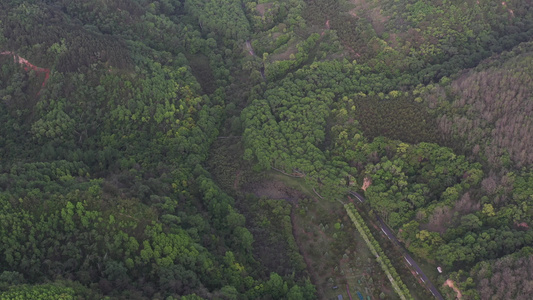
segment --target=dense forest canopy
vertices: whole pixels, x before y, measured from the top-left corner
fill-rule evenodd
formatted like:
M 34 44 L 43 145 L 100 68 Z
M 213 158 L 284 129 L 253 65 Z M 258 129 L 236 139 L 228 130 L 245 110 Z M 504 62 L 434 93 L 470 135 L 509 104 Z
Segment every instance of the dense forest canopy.
M 244 191 L 236 192 L 237 183 L 227 179 L 233 163 L 246 170 L 249 182 L 274 170 L 301 179 L 317 195 L 316 202 L 345 199 L 348 191 L 358 191 L 364 179 L 372 183 L 364 190 L 368 209 L 380 217 L 395 231 L 404 246 L 419 259 L 445 270 L 437 279 L 440 284 L 451 277 L 466 299 L 512 298 L 525 300 L 530 293 L 533 223 L 533 120 L 533 4 L 531 0 L 501 1 L 325 0 L 240 1 L 230 0 L 196 0 L 26 1 L 14 0 L 0 2 L 0 299 L 97 299 L 105 297 L 126 299 L 316 299 L 319 294 L 310 277 L 312 266 L 295 240 L 296 227 L 291 209 L 299 205 L 276 199 L 260 199 Z M 283 250 L 276 257 L 264 249 L 266 243 Z

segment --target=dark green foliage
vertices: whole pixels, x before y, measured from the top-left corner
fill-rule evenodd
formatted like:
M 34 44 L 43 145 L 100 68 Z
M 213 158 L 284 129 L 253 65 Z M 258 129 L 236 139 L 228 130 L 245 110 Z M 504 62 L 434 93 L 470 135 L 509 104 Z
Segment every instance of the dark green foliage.
M 387 94 L 386 99 L 380 99 L 376 96 L 372 97 L 356 97 L 354 102 L 355 108 L 355 119 L 359 121 L 362 130 L 365 136 L 372 138 L 383 136 L 393 139 L 415 144 L 421 142 L 431 142 L 436 143 L 441 142 L 440 136 L 437 130 L 437 125 L 432 116 L 428 113 L 423 104 L 415 103 L 411 97 L 399 96 L 394 97 Z M 401 92 L 393 91 L 392 94 L 404 94 Z
M 507 271 L 529 263 L 532 220 L 531 89 L 533 13 L 531 0 L 503 1 L 367 1 L 299 0 L 273 1 L 197 0 L 25 1 L 13 0 L 0 3 L 0 288 L 0 298 L 68 299 L 81 298 L 255 299 L 260 298 L 314 299 L 316 289 L 307 279 L 305 267 L 291 232 L 290 203 L 229 194 L 230 187 L 261 177 L 249 171 L 273 169 L 305 180 L 323 202 L 345 197 L 347 190 L 356 190 L 365 176 L 373 182 L 365 191 L 370 208 L 401 233 L 400 238 L 413 253 L 454 271 L 466 299 L 487 298 L 492 292 L 502 298 L 520 298 L 522 294 L 506 291 L 527 288 L 527 284 L 492 285 Z M 230 132 L 238 150 L 227 159 L 247 161 L 213 167 L 222 143 L 213 143 L 221 132 Z M 281 253 L 278 266 L 259 248 L 270 245 Z M 228 180 L 246 168 L 245 180 Z M 486 260 L 498 263 L 491 270 Z
M 266 70 L 266 75 L 268 80 L 276 80 L 282 78 L 286 73 L 299 67 L 304 62 L 309 58 L 309 54 L 315 46 L 320 37 L 317 33 L 311 35 L 303 42 L 297 46 L 297 53 L 292 55 L 294 55 L 294 59 L 280 61 L 276 61 L 270 64 L 267 64 Z
M 386 156 L 381 158 L 380 162 L 366 165 L 366 173 L 374 183 L 367 189 L 366 194 L 373 208 L 393 227 L 397 227 L 401 224 L 405 224 L 409 219 L 413 219 L 419 210 L 429 213 L 439 205 L 452 206 L 458 200 L 462 191 L 479 184 L 483 174 L 479 164 L 468 165 L 464 157 L 456 156 L 450 149 L 441 147 L 435 144 L 422 143 L 415 145 L 397 144 L 395 154 L 391 157 Z
M 195 295 L 210 299 L 220 294 L 257 297 L 271 292 L 263 289 L 270 277 L 279 278 L 286 289 L 306 287 L 306 283 L 267 273 L 252 255 L 254 238 L 245 225 L 245 219 L 234 207 L 234 200 L 219 189 L 202 166 L 223 117 L 224 91 L 211 84 L 202 86 L 210 96 L 200 94 L 201 89 L 194 75 L 204 77 L 202 68 L 213 72 L 215 78 L 227 77 L 227 70 L 214 38 L 202 38 L 197 26 L 179 18 L 182 8 L 181 2 L 148 3 L 143 1 L 112 1 L 103 5 L 96 1 L 55 1 L 52 5 L 40 2 L 14 3 L 2 4 L 2 47 L 13 52 L 1 55 L 0 94 L 1 145 L 0 177 L 1 253 L 0 262 L 2 298 L 22 297 L 36 299 L 71 299 L 79 297 L 160 298 Z M 12 61 L 19 56 L 38 67 L 52 69 L 50 79 L 43 84 L 44 76 Z M 193 73 L 185 55 L 198 53 L 209 65 L 192 64 Z M 38 284 L 68 277 L 72 284 L 42 286 Z M 97 296 L 92 296 L 80 287 L 90 288 Z M 308 300 L 315 294 L 306 294 Z
M 187 12 L 197 18 L 203 29 L 221 35 L 229 40 L 231 39 L 243 41 L 250 37 L 250 25 L 242 9 L 241 1 L 229 0 L 187 0 L 185 3 L 185 8 Z
M 337 1 L 308 1 L 304 15 L 309 26 L 319 32 L 333 29 L 348 55 L 358 61 L 329 60 L 328 56 L 321 56 L 297 70 L 292 70 L 291 61 L 279 60 L 270 65 L 271 80 L 243 112 L 245 158 L 256 162 L 258 168 L 276 168 L 295 176 L 303 176 L 326 198 L 341 197 L 342 193 L 364 175 L 373 181 L 366 193 L 370 206 L 397 229 L 402 229 L 401 237 L 412 252 L 429 260 L 435 260 L 449 268 L 468 268 L 480 261 L 513 253 L 529 243 L 529 195 L 527 169 L 519 170 L 512 167 L 528 166 L 529 125 L 528 87 L 529 45 L 524 44 L 485 63 L 453 81 L 447 77 L 464 68 L 473 67 L 483 59 L 523 42 L 532 29 L 530 1 L 519 1 L 514 4 L 485 2 L 385 1 L 357 4 L 351 16 L 345 13 L 351 8 Z M 262 38 L 253 44 L 264 51 L 269 51 Z M 428 101 L 434 114 L 426 112 L 423 102 Z M 429 142 L 452 146 L 456 152 Z M 440 85 L 421 85 L 440 79 Z M 484 241 L 492 239 L 490 246 Z
M 25 299 L 48 300 L 71 300 L 75 299 L 75 293 L 74 289 L 61 287 L 49 284 L 45 285 L 29 286 L 25 285 L 17 286 L 11 288 L 7 291 L 0 294 L 0 298 L 8 300 L 15 299 Z

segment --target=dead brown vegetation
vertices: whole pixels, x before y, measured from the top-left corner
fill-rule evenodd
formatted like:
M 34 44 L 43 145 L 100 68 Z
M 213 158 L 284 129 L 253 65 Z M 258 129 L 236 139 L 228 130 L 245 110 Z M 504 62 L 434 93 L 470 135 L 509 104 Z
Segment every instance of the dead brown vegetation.
M 468 193 L 463 194 L 459 201 L 458 200 L 455 204 L 454 211 L 457 211 L 463 214 L 467 214 L 476 211 L 480 210 L 481 206 L 480 202 L 477 200 L 471 198 L 470 193 L 466 192 Z
M 258 12 L 262 17 L 264 16 L 266 11 L 272 7 L 272 3 L 263 3 L 261 4 L 257 4 L 256 9 Z
M 497 68 L 491 68 L 481 71 L 470 71 L 453 82 L 447 92 L 442 86 L 433 91 L 429 96 L 430 106 L 448 106 L 447 101 L 453 101 L 449 109 L 455 113 L 441 115 L 438 121 L 440 131 L 448 136 L 457 136 L 466 141 L 466 146 L 472 151 L 484 155 L 490 164 L 498 166 L 513 165 L 520 167 L 533 164 L 533 139 L 530 138 L 533 134 L 533 104 L 531 100 L 533 88 L 533 78 L 530 71 L 533 67 L 532 53 L 529 57 L 514 60 L 507 64 Z M 490 185 L 488 181 L 484 183 L 486 187 Z M 492 188 L 488 188 L 489 193 Z
M 483 263 L 480 268 L 476 273 L 475 278 L 478 282 L 478 290 L 482 299 L 512 299 L 523 300 L 530 299 L 533 292 L 533 256 L 518 258 L 508 256 L 497 260 L 493 264 Z
M 375 3 L 368 3 L 364 0 L 350 0 L 350 2 L 356 6 L 348 12 L 348 13 L 354 17 L 363 16 L 367 18 L 371 23 L 376 33 L 380 35 L 385 31 L 385 27 L 387 20 L 388 22 L 389 17 L 385 16 L 381 13 L 382 9 L 380 5 L 376 5 Z
M 270 61 L 274 61 L 289 60 L 291 55 L 292 54 L 296 54 L 297 51 L 296 44 L 292 43 L 294 44 L 288 46 L 286 50 L 280 53 L 273 54 L 269 56 Z
M 446 230 L 451 220 L 453 215 L 453 211 L 449 207 L 443 206 L 445 207 L 437 207 L 434 211 L 430 218 L 427 226 L 430 231 L 438 232 L 443 234 Z

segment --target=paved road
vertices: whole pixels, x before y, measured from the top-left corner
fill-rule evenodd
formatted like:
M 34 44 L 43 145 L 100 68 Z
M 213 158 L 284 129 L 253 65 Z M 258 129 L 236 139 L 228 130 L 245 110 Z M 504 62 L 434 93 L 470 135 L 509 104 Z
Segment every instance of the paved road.
M 359 201 L 363 203 L 365 202 L 365 198 L 359 194 L 355 192 L 351 191 L 349 191 L 350 194 L 356 197 Z
M 396 244 L 399 245 L 402 250 L 404 258 L 407 262 L 416 272 L 420 277 L 430 291 L 435 297 L 435 298 L 440 300 L 444 300 L 443 296 L 440 293 L 431 282 L 427 276 L 423 272 L 413 258 L 405 251 L 400 243 L 393 233 L 391 229 L 386 225 L 380 217 L 376 215 L 377 220 L 380 224 L 381 229 L 388 238 Z M 350 191 L 349 193 L 357 198 L 360 202 L 364 203 L 366 200 L 363 196 L 355 192 Z

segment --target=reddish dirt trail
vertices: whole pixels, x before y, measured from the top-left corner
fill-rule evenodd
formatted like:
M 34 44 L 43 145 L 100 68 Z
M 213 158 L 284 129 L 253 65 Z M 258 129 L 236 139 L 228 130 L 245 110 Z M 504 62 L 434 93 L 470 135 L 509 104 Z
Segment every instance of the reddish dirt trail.
M 328 18 L 325 24 L 325 31 L 324 29 L 321 33 L 321 37 L 322 36 L 324 35 L 326 30 L 330 30 L 330 21 Z
M 445 283 L 442 285 L 446 285 L 453 289 L 456 293 L 457 295 L 457 299 L 461 299 L 462 297 L 462 295 L 460 291 L 457 287 L 455 287 L 454 283 L 451 279 L 447 279 Z
M 38 67 L 32 64 L 27 60 L 10 51 L 5 51 L 0 53 L 0 55 L 12 55 L 15 63 L 21 64 L 24 65 L 24 69 L 27 71 L 32 70 L 38 73 L 43 73 L 45 74 L 45 78 L 43 82 L 41 87 L 43 88 L 45 87 L 50 75 L 50 69 Z
M 235 190 L 238 190 L 239 181 L 241 172 L 241 170 L 238 170 L 236 175 L 235 178 L 234 182 L 233 187 Z
M 348 44 L 343 42 L 343 45 L 349 50 L 354 53 L 356 57 L 360 57 L 361 55 L 357 52 L 350 46 Z
M 366 191 L 366 190 L 372 183 L 371 179 L 367 177 L 365 177 L 364 180 L 363 186 L 360 188 L 364 191 Z
M 353 300 L 349 289 L 349 284 L 346 285 L 347 293 L 348 295 L 350 300 Z

